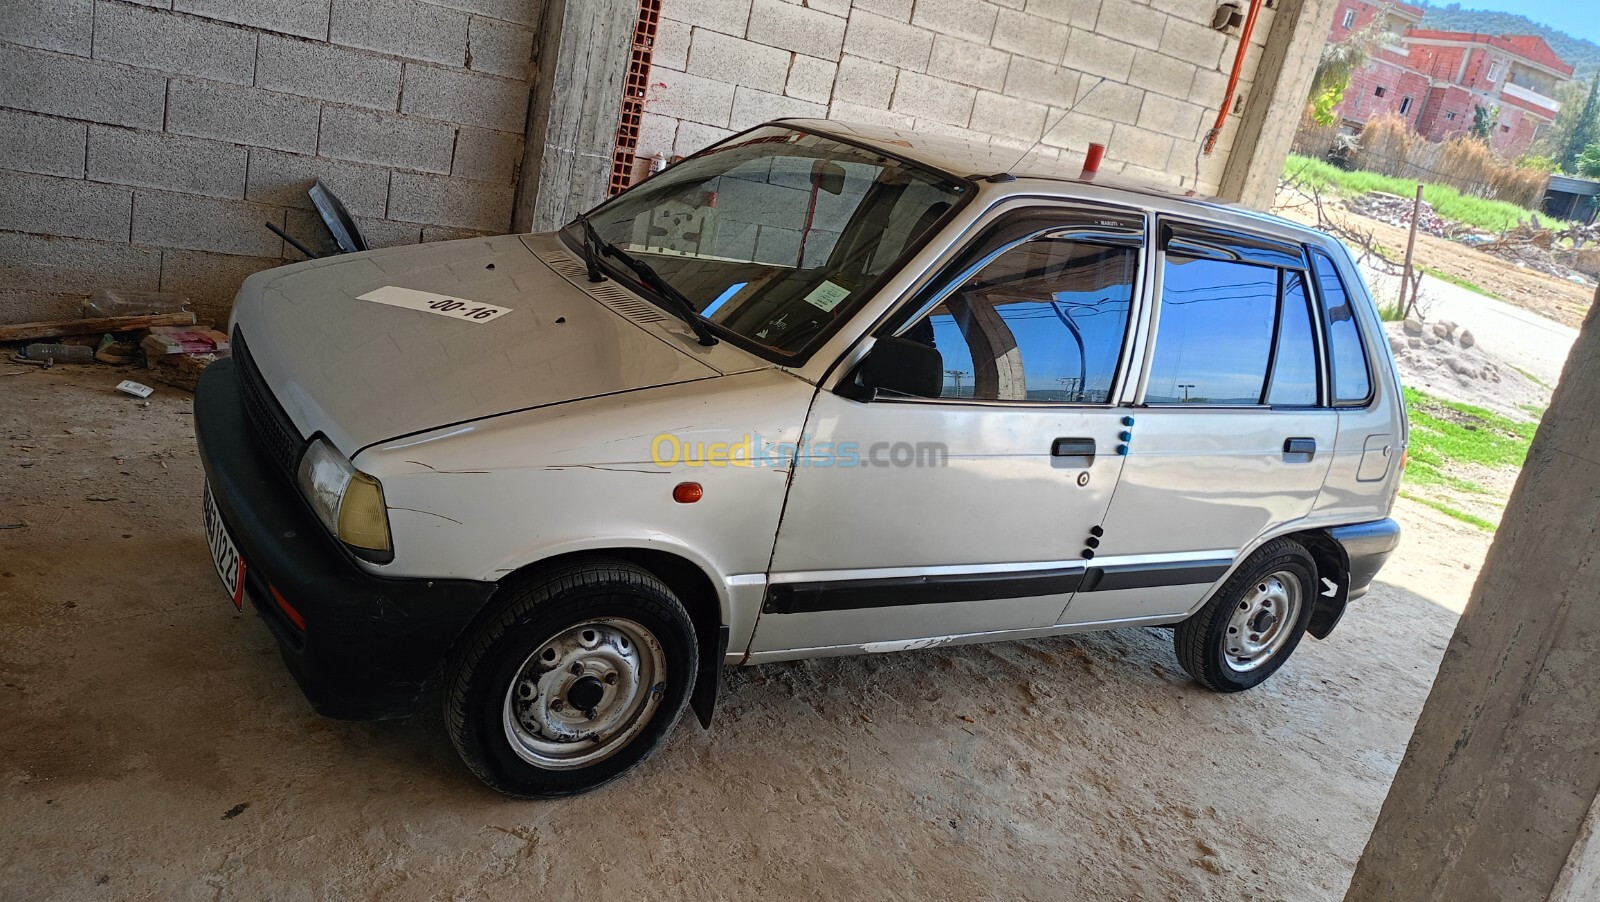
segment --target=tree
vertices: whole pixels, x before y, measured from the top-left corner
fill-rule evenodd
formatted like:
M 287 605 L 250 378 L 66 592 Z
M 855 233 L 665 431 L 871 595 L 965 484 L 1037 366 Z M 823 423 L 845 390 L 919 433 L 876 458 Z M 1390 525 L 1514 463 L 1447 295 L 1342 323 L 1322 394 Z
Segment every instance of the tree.
M 1563 170 L 1570 173 L 1577 172 L 1578 159 L 1590 146 L 1600 142 L 1600 74 L 1597 74 L 1591 82 L 1588 95 L 1571 133 L 1557 156 Z
M 1389 35 L 1383 18 L 1379 17 L 1364 27 L 1349 34 L 1343 41 L 1325 45 L 1321 50 L 1308 96 L 1313 103 L 1331 94 L 1341 98 L 1354 73 L 1366 65 L 1372 53 Z
M 1577 174 L 1586 178 L 1593 178 L 1600 179 L 1600 143 L 1589 145 L 1578 157 L 1575 164 L 1575 170 Z
M 1471 133 L 1474 137 L 1486 142 L 1491 139 L 1494 127 L 1499 119 L 1500 108 L 1496 106 L 1487 109 L 1480 105 L 1475 105 Z

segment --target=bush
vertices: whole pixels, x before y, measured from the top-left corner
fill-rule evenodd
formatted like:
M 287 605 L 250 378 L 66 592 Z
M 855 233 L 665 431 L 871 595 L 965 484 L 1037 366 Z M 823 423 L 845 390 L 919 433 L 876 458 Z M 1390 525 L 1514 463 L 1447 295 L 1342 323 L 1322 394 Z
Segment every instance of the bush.
M 1548 185 L 1549 169 L 1522 166 L 1499 157 L 1486 143 L 1475 138 L 1461 136 L 1436 144 L 1412 132 L 1405 121 L 1392 114 L 1368 122 L 1358 140 L 1357 167 L 1391 177 L 1454 187 L 1461 194 L 1503 202 L 1534 211 L 1541 203 Z
M 1284 167 L 1284 178 L 1298 181 L 1321 192 L 1351 196 L 1377 191 L 1411 197 L 1415 194 L 1417 181 L 1365 170 L 1345 171 L 1322 160 L 1291 154 Z M 1450 185 L 1426 184 L 1423 197 L 1441 217 L 1487 231 L 1505 231 L 1532 217 L 1532 211 L 1510 203 L 1467 195 Z M 1565 228 L 1568 224 L 1544 218 L 1543 223 L 1552 228 Z

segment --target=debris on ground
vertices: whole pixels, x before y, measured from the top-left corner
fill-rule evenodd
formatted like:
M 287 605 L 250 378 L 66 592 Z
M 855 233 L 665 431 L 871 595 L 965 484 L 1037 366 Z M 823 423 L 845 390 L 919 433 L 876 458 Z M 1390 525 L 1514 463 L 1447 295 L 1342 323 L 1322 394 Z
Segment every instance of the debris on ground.
M 189 299 L 184 296 L 167 292 L 100 288 L 94 291 L 81 306 L 82 316 L 88 318 L 133 316 L 189 312 Z
M 225 350 L 220 352 L 172 355 L 152 360 L 149 364 L 150 378 L 160 383 L 194 392 L 200 374 L 207 366 L 229 355 Z
M 132 316 L 103 317 L 37 322 L 9 325 L 0 325 L 0 342 L 26 341 L 73 336 L 133 331 L 159 326 L 192 325 L 196 322 L 195 314 L 187 312 Z
M 95 349 L 82 345 L 47 343 L 35 343 L 26 346 L 22 353 L 28 360 L 41 361 L 48 360 L 59 363 L 89 363 L 94 361 Z
M 226 335 L 207 326 L 153 327 L 140 343 L 148 362 L 153 365 L 159 359 L 175 355 L 211 354 L 228 351 L 230 346 Z
M 200 372 L 210 363 L 229 355 L 229 337 L 206 323 L 199 323 L 186 297 L 169 293 L 98 289 L 82 305 L 83 318 L 0 326 L 0 342 L 31 342 L 10 357 L 16 362 L 47 368 L 57 363 L 127 365 L 141 364 L 151 371 L 151 380 L 193 391 Z M 123 385 L 140 385 L 127 379 Z
M 1385 192 L 1375 191 L 1346 201 L 1347 208 L 1353 212 L 1402 228 L 1410 228 L 1416 200 Z M 1421 230 L 1440 237 L 1451 237 L 1461 230 L 1459 226 L 1438 215 L 1427 201 L 1422 201 L 1418 225 Z
M 1474 238 L 1471 246 L 1520 266 L 1586 285 L 1600 277 L 1600 248 L 1592 245 L 1600 245 L 1600 224 L 1576 225 L 1560 230 L 1544 227 L 1535 215 L 1531 220 L 1496 235 L 1481 235 Z
M 1549 388 L 1485 352 L 1472 333 L 1447 320 L 1425 323 L 1413 317 L 1402 322 L 1385 324 L 1389 345 L 1401 374 L 1402 383 L 1449 400 L 1485 408 L 1515 419 L 1527 420 L 1538 415 L 1534 412 L 1549 403 Z
M 115 390 L 132 396 L 137 398 L 144 399 L 150 397 L 154 390 L 149 386 L 130 380 L 124 380 L 115 387 Z

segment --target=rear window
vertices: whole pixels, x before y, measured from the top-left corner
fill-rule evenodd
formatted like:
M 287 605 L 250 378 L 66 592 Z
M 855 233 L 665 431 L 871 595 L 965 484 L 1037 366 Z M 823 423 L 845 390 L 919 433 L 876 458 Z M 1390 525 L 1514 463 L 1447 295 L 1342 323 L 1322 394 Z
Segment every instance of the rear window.
M 1334 401 L 1340 405 L 1362 405 L 1369 399 L 1372 393 L 1370 370 L 1352 300 L 1331 258 L 1323 251 L 1313 249 L 1312 260 L 1328 334 Z

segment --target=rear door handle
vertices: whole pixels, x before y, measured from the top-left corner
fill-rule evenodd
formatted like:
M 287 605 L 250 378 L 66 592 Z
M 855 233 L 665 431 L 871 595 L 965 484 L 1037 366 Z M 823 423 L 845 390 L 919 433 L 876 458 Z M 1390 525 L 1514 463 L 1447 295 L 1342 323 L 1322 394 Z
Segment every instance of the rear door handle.
M 1091 460 L 1096 456 L 1096 442 L 1091 438 L 1056 438 L 1052 444 L 1051 453 L 1052 457 L 1085 457 Z
M 1314 456 L 1316 449 L 1316 443 L 1314 438 L 1304 437 L 1292 437 L 1286 439 L 1283 446 L 1284 455 L 1299 454 Z

